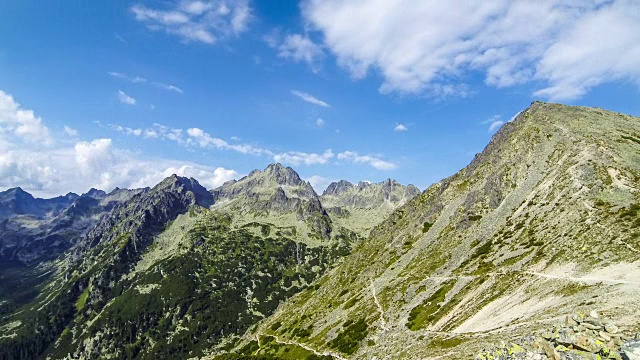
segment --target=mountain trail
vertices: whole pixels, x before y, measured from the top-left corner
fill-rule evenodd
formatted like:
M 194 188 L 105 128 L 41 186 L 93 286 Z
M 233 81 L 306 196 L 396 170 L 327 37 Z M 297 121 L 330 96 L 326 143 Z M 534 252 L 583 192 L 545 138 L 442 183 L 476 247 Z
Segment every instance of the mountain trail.
M 371 282 L 371 286 L 373 298 L 375 303 L 379 310 L 380 314 L 381 326 L 380 326 L 383 331 L 388 331 L 389 329 L 387 326 L 385 318 L 385 313 L 378 299 L 376 294 L 376 290 L 375 286 L 373 282 Z
M 270 336 L 274 338 L 276 342 L 281 344 L 297 346 L 302 348 L 313 353 L 318 356 L 330 356 L 339 360 L 348 360 L 338 354 L 328 351 L 321 352 L 314 349 L 305 344 L 293 341 L 289 341 L 281 340 L 277 335 L 267 334 L 258 334 L 255 336 Z

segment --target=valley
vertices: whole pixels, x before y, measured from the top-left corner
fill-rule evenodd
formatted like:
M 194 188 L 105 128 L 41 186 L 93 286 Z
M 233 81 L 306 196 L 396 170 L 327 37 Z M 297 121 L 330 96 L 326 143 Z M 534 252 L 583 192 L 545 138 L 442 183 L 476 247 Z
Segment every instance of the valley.
M 292 168 L 276 163 L 210 190 L 195 179 L 173 175 L 151 188 L 99 190 L 42 200 L 15 187 L 0 194 L 0 359 L 83 359 L 106 358 L 149 359 L 339 359 L 552 358 L 571 359 L 633 355 L 640 327 L 640 119 L 600 109 L 535 102 L 496 133 L 485 149 L 464 169 L 422 191 L 391 179 L 378 183 L 337 181 L 319 193 Z M 568 340 L 546 335 L 550 332 L 567 334 Z M 516 349 L 519 357 L 499 357 Z

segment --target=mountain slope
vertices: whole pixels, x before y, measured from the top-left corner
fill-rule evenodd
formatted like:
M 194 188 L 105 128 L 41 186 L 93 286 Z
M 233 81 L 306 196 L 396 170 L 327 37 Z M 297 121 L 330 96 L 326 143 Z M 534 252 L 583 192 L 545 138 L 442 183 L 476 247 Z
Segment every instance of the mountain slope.
M 601 110 L 536 102 L 498 132 L 484 151 L 466 168 L 430 188 L 397 210 L 371 232 L 371 236 L 321 279 L 318 285 L 295 296 L 252 333 L 248 334 L 245 350 L 256 349 L 255 337 L 262 338 L 262 345 L 256 354 L 281 353 L 279 348 L 298 343 L 319 353 L 333 353 L 335 357 L 420 359 L 434 357 L 472 358 L 485 345 L 532 333 L 564 314 L 595 309 L 610 316 L 627 332 L 636 331 L 640 320 L 640 231 L 640 119 Z M 307 329 L 305 336 L 298 336 L 297 329 Z
M 387 217 L 394 210 L 419 194 L 419 189 L 412 185 L 405 186 L 391 179 L 378 183 L 361 182 L 356 185 L 344 180 L 330 184 L 320 197 L 320 201 L 332 218 L 335 223 L 343 227 L 348 228 L 366 237 L 371 229 Z
M 173 175 L 151 189 L 141 192 L 114 207 L 73 249 L 66 261 L 61 263 L 34 300 L 6 314 L 0 321 L 0 359 L 28 359 L 40 356 L 53 359 L 110 357 L 121 358 L 187 358 L 204 354 L 212 347 L 223 347 L 233 343 L 233 338 L 273 312 L 279 303 L 309 285 L 347 250 L 337 241 L 311 248 L 298 238 L 268 228 L 254 235 L 252 227 L 235 227 L 229 214 L 218 209 L 209 210 L 215 197 L 195 181 Z M 98 197 L 105 195 L 93 192 Z

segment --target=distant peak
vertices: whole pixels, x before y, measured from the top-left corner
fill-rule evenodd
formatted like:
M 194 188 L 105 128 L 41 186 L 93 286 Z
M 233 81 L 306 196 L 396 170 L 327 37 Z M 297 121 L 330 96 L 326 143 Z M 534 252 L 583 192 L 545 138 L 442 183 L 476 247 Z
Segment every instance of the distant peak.
M 341 180 L 337 182 L 333 182 L 324 190 L 323 195 L 337 195 L 345 192 L 350 190 L 354 188 L 354 185 L 348 181 L 344 180 Z
M 20 193 L 29 194 L 20 187 L 13 187 L 15 188 L 11 188 L 5 191 L 8 193 L 16 193 L 16 194 Z
M 286 167 L 279 163 L 274 163 L 276 164 L 271 164 L 264 170 L 263 174 L 265 174 L 276 181 L 279 185 L 301 185 L 303 182 L 298 174 L 295 170 L 290 167 Z
M 89 191 L 82 195 L 84 197 L 88 197 L 96 199 L 100 199 L 105 197 L 106 196 L 106 192 L 103 191 L 98 189 L 92 188 Z

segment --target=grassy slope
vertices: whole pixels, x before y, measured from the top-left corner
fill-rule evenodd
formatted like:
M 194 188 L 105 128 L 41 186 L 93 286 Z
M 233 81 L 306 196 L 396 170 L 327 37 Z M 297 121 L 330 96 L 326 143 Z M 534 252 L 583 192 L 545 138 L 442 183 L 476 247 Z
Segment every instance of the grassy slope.
M 367 325 L 366 335 L 353 352 L 357 358 L 385 357 L 422 358 L 453 353 L 463 357 L 470 357 L 484 344 L 526 333 L 564 313 L 581 308 L 596 308 L 631 328 L 640 322 L 640 311 L 632 304 L 639 299 L 640 268 L 638 263 L 640 244 L 638 204 L 640 183 L 640 119 L 600 110 L 540 103 L 535 103 L 513 122 L 505 125 L 488 146 L 467 168 L 435 185 L 391 215 L 344 262 L 321 279 L 319 287 L 300 293 L 284 305 L 255 332 L 266 335 L 274 334 L 285 340 L 298 341 L 319 350 L 342 351 L 334 346 L 347 330 L 349 322 L 364 319 Z M 301 339 L 292 334 L 299 328 L 309 329 L 310 335 Z M 276 323 L 281 324 L 276 331 L 271 328 Z

